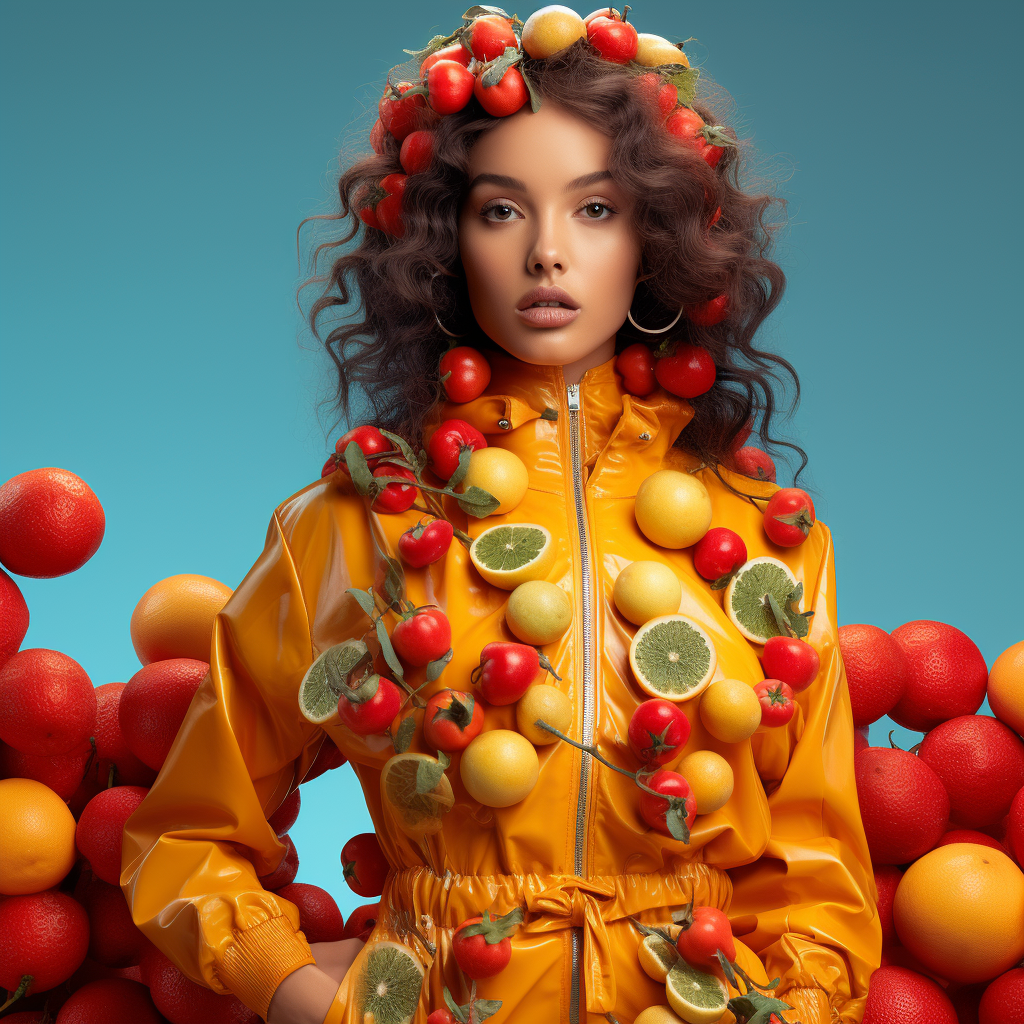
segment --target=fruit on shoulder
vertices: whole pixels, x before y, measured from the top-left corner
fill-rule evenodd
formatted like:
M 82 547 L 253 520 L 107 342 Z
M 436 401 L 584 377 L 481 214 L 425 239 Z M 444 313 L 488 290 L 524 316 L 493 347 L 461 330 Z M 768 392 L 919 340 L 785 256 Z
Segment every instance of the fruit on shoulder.
M 516 454 L 496 445 L 472 451 L 467 471 L 462 483 L 463 492 L 475 486 L 494 496 L 499 504 L 491 515 L 501 515 L 513 510 L 524 498 L 529 485 L 529 476 L 526 466 Z

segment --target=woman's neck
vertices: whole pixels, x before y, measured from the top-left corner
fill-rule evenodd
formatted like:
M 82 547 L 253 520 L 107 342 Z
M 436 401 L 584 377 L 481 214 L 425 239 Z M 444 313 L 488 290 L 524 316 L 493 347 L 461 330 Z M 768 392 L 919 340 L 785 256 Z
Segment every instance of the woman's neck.
M 579 382 L 586 371 L 605 362 L 615 354 L 615 335 L 612 336 L 591 352 L 575 362 L 564 364 L 562 368 L 563 377 L 567 384 L 575 384 Z

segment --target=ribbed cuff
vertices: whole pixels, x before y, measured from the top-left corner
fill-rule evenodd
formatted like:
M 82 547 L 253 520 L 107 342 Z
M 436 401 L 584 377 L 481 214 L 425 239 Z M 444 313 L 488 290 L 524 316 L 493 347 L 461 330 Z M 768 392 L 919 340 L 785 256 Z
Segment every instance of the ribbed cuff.
M 235 933 L 235 940 L 225 951 L 217 967 L 218 976 L 229 989 L 247 1006 L 265 1019 L 273 996 L 283 979 L 303 965 L 315 963 L 310 947 L 303 936 L 295 931 L 288 919 L 282 916 L 270 919 L 251 928 Z

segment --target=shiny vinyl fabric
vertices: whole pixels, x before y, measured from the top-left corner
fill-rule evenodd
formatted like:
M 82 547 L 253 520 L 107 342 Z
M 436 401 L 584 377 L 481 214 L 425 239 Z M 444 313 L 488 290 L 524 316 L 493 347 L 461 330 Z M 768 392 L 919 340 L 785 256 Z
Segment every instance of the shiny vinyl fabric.
M 449 773 L 456 800 L 438 833 L 416 841 L 399 830 L 379 792 L 380 769 L 393 752 L 387 736 L 358 737 L 334 719 L 322 729 L 307 722 L 296 705 L 299 682 L 313 659 L 330 646 L 365 633 L 370 621 L 345 588 L 369 588 L 384 554 L 397 557 L 397 539 L 421 514 L 374 514 L 341 473 L 309 485 L 274 511 L 263 553 L 217 619 L 210 667 L 159 777 L 125 828 L 121 883 L 138 926 L 189 976 L 222 993 L 232 991 L 263 1016 L 281 979 L 312 959 L 293 904 L 262 889 L 256 877 L 274 870 L 285 852 L 266 820 L 303 778 L 323 742 L 335 742 L 354 768 L 390 866 L 379 922 L 335 998 L 325 1024 L 362 1024 L 355 985 L 370 944 L 385 937 L 407 944 L 427 968 L 416 1024 L 442 1004 L 444 984 L 464 1003 L 469 993 L 451 954 L 451 931 L 469 915 L 524 909 L 509 967 L 478 986 L 478 997 L 503 1000 L 496 1024 L 605 1022 L 608 1011 L 627 1024 L 646 1006 L 665 1002 L 663 989 L 640 969 L 631 915 L 659 924 L 692 898 L 728 912 L 743 957 L 753 950 L 802 1024 L 862 1021 L 869 974 L 880 962 L 881 938 L 872 873 L 854 786 L 852 710 L 837 643 L 833 552 L 828 528 L 818 522 L 800 546 L 782 550 L 767 540 L 757 508 L 704 469 L 698 472 L 714 503 L 713 526 L 727 526 L 744 537 L 750 558 L 767 554 L 783 560 L 805 587 L 804 610 L 814 610 L 809 640 L 821 654 L 821 674 L 801 693 L 793 721 L 736 744 L 721 743 L 703 729 L 695 699 L 681 705 L 693 728 L 685 751 L 713 749 L 729 760 L 735 774 L 735 793 L 721 810 L 697 818 L 686 846 L 645 826 L 632 781 L 564 742 L 539 748 L 540 780 L 524 801 L 502 810 L 479 805 L 464 790 L 455 753 Z M 645 399 L 626 394 L 612 359 L 587 371 L 577 389 L 565 384 L 560 366 L 532 366 L 503 353 L 487 354 L 494 373 L 485 394 L 470 403 L 439 405 L 434 421 L 461 417 L 524 460 L 531 484 L 523 503 L 505 515 L 473 520 L 446 498 L 448 514 L 472 536 L 502 521 L 543 523 L 558 541 L 556 562 L 546 578 L 573 596 L 575 617 L 564 637 L 544 648 L 576 710 L 571 738 L 596 744 L 606 758 L 631 771 L 637 767 L 626 742 L 628 719 L 644 697 L 627 664 L 633 627 L 616 611 L 611 595 L 616 573 L 633 560 L 662 560 L 683 580 L 681 612 L 702 624 L 718 650 L 716 677 L 760 682 L 759 649 L 741 636 L 722 609 L 723 597 L 694 571 L 690 549 L 660 549 L 639 532 L 632 508 L 639 483 L 659 468 L 695 469 L 694 459 L 671 445 L 694 413 L 688 403 L 659 389 Z M 467 689 L 485 643 L 516 639 L 503 620 L 508 593 L 483 582 L 457 538 L 443 559 L 422 569 L 405 567 L 408 600 L 442 607 L 452 623 L 454 658 L 424 695 L 446 687 Z M 486 708 L 485 728 L 515 728 L 515 706 Z M 770 495 L 777 487 L 722 472 L 746 493 Z M 412 669 L 406 679 L 417 686 L 425 669 Z M 426 751 L 418 728 L 411 749 Z

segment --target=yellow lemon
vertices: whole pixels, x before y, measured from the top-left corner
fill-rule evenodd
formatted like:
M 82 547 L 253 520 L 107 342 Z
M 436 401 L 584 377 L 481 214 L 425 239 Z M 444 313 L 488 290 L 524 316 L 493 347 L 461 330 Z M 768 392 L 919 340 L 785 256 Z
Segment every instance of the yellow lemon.
M 547 745 L 558 741 L 558 737 L 535 724 L 539 719 L 564 733 L 570 728 L 573 718 L 573 710 L 571 701 L 568 696 L 554 685 L 546 684 L 535 684 L 530 687 L 517 703 L 516 712 L 516 720 L 519 731 L 535 745 Z
M 498 500 L 499 506 L 490 514 L 499 515 L 511 511 L 522 501 L 528 488 L 529 478 L 526 466 L 516 454 L 497 445 L 472 451 L 466 475 L 461 483 L 463 492 L 473 486 L 480 487 Z
M 696 750 L 684 757 L 674 769 L 686 779 L 692 789 L 696 802 L 696 810 L 698 814 L 712 813 L 726 804 L 732 794 L 734 786 L 734 774 L 732 768 L 726 759 L 716 752 L 708 750 Z
M 638 948 L 638 956 L 641 967 L 651 979 L 660 983 L 665 983 L 670 970 L 680 957 L 674 945 L 661 936 L 655 934 L 644 936 Z
M 683 1020 L 668 1007 L 659 1005 L 646 1008 L 634 1019 L 634 1024 L 686 1024 Z
M 718 978 L 691 966 L 681 957 L 670 970 L 666 980 L 666 993 L 670 1006 L 688 1024 L 716 1024 L 727 1010 L 728 995 L 725 984 Z
M 496 729 L 482 733 L 472 740 L 462 754 L 460 762 L 460 775 L 469 795 L 483 805 L 493 807 L 506 807 L 518 803 L 533 790 L 539 774 L 539 760 L 535 747 L 526 737 L 512 730 Z
M 638 49 L 635 59 L 638 64 L 648 67 L 655 67 L 668 64 L 679 64 L 689 67 L 688 59 L 681 49 L 675 46 L 666 38 L 650 33 L 638 33 Z
M 1024 641 L 1020 641 L 1003 651 L 993 664 L 988 679 L 987 694 L 990 706 L 995 716 L 1019 733 L 1024 733 Z
M 700 717 L 706 729 L 716 738 L 726 743 L 738 743 L 752 736 L 761 722 L 761 706 L 757 695 L 748 683 L 733 679 L 723 679 L 711 683 L 701 696 Z
M 692 546 L 705 535 L 711 524 L 712 508 L 709 494 L 701 481 L 691 474 L 671 469 L 655 471 L 641 483 L 635 499 L 635 518 L 642 533 L 654 543 L 667 548 L 677 549 Z
M 563 589 L 554 584 L 539 579 L 520 584 L 511 592 L 506 607 L 506 621 L 511 631 L 525 643 L 538 646 L 553 642 L 563 635 L 572 621 L 573 609 L 570 597 Z
M 486 581 L 502 589 L 511 590 L 523 582 L 543 578 L 554 563 L 556 551 L 555 543 L 549 530 L 537 524 L 523 523 L 505 523 L 485 529 L 472 542 L 469 553 L 474 566 Z
M 614 582 L 612 596 L 617 609 L 627 620 L 639 626 L 656 617 L 678 612 L 682 596 L 682 584 L 670 566 L 662 562 L 650 560 L 639 560 L 626 565 L 618 574 Z
M 522 28 L 521 41 L 522 47 L 531 58 L 540 59 L 548 57 L 567 47 L 579 39 L 586 39 L 587 31 L 584 21 L 574 10 L 562 5 L 549 5 L 536 10 L 526 21 Z

